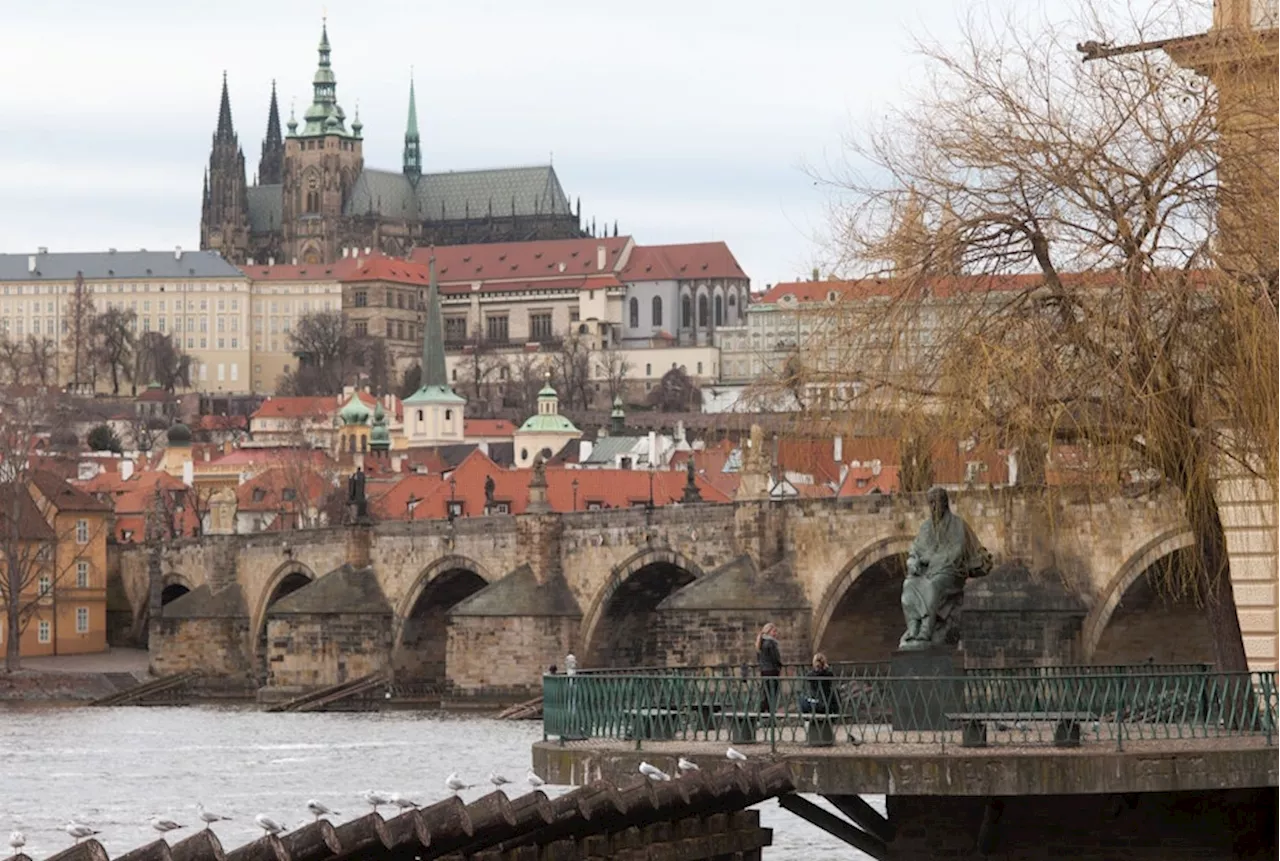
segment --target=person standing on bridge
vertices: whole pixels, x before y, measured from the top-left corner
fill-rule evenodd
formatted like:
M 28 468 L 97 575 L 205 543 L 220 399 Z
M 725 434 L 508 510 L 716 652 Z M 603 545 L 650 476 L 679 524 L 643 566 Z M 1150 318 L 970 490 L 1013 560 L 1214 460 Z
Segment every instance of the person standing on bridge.
M 778 642 L 779 630 L 774 623 L 768 622 L 761 630 L 756 639 L 757 660 L 760 673 L 763 678 L 763 694 L 761 706 L 761 712 L 774 712 L 778 698 L 779 680 L 782 669 L 782 659 Z

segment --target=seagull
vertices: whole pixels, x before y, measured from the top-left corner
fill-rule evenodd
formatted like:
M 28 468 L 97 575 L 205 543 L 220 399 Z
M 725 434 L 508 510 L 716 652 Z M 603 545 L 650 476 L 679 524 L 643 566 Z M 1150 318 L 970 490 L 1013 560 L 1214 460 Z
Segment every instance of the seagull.
M 70 821 L 64 827 L 65 832 L 70 836 L 72 836 L 77 844 L 83 839 L 97 835 L 101 832 L 86 825 L 78 823 L 74 821 Z
M 21 831 L 14 831 L 10 833 L 9 841 L 9 845 L 15 855 L 19 853 L 25 845 L 26 841 L 25 833 Z
M 490 772 L 489 777 L 489 781 L 496 787 L 501 787 L 512 782 L 505 777 L 494 772 Z
M 317 800 L 312 799 L 307 802 L 307 808 L 313 815 L 316 820 L 325 815 L 340 815 L 340 812 L 331 809 Z
M 469 788 L 471 787 L 463 782 L 456 771 L 448 776 L 445 781 L 445 787 L 456 793 Z
M 363 793 L 363 797 L 366 802 L 372 806 L 375 813 L 380 806 L 391 804 L 391 798 L 385 793 L 369 789 Z
M 545 781 L 531 770 L 529 770 L 526 779 L 530 786 L 537 790 L 545 785 Z
M 230 821 L 231 817 L 226 816 L 211 812 L 206 810 L 201 802 L 197 806 L 199 818 L 205 823 L 205 828 L 208 829 L 212 823 L 220 821 Z
M 286 831 L 286 827 L 275 820 L 264 814 L 259 814 L 255 817 L 255 821 L 259 827 L 263 829 L 266 834 L 274 836 Z
M 732 747 L 729 747 L 726 752 L 727 759 L 737 762 L 746 762 L 749 758 Z
M 641 762 L 639 766 L 639 772 L 649 778 L 656 781 L 670 781 L 671 777 L 659 769 L 646 762 Z
M 417 803 L 404 797 L 398 793 L 392 793 L 389 798 L 389 803 L 403 810 L 411 809 L 421 807 Z
M 186 827 L 172 820 L 159 817 L 153 817 L 150 822 L 151 827 L 162 834 Z
M 695 771 L 700 771 L 699 766 L 694 762 L 684 757 L 680 757 L 677 764 L 678 769 L 681 773 L 685 773 Z

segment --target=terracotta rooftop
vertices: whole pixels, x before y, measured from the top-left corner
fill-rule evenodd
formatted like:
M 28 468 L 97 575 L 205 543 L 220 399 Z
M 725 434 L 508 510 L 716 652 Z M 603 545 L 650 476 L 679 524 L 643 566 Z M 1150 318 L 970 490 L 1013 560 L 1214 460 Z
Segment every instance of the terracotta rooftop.
M 441 284 L 464 281 L 568 277 L 592 274 L 615 274 L 621 270 L 624 260 L 634 248 L 632 237 L 618 237 L 568 239 L 447 246 L 415 249 L 410 258 L 417 263 L 426 264 L 433 252 L 436 258 L 438 280 Z M 602 246 L 605 250 L 605 265 L 600 267 L 599 250 Z
M 328 416 L 340 407 L 343 401 L 340 395 L 325 395 L 321 396 L 292 396 L 270 397 L 254 412 L 251 418 L 322 418 Z
M 745 279 L 746 275 L 724 241 L 665 245 L 636 246 L 622 274 L 623 280 L 629 282 L 642 281 L 722 278 Z

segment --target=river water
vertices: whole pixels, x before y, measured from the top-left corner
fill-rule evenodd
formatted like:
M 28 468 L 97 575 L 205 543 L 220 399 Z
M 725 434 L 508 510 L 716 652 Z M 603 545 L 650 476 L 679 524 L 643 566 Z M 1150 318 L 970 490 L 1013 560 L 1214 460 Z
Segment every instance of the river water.
M 350 818 L 368 811 L 359 794 L 370 788 L 398 792 L 423 804 L 447 797 L 443 779 L 456 768 L 468 782 L 485 784 L 462 795 L 468 801 L 490 790 L 487 775 L 494 770 L 515 781 L 512 795 L 523 791 L 532 743 L 541 738 L 540 724 L 441 714 L 401 712 L 365 714 L 267 714 L 246 708 L 62 708 L 21 706 L 0 708 L 0 840 L 17 828 L 27 833 L 27 853 L 39 860 L 71 845 L 61 827 L 72 817 L 101 830 L 100 840 L 112 857 L 155 839 L 148 820 L 159 815 L 195 827 L 197 802 L 234 819 L 217 827 L 218 836 L 228 850 L 261 836 L 252 819 L 263 812 L 291 826 L 310 820 L 304 805 L 313 797 Z M 762 824 L 774 829 L 774 845 L 764 853 L 767 859 L 866 858 L 769 801 L 760 805 Z M 883 812 L 883 799 L 870 800 Z M 553 796 L 568 788 L 547 788 Z

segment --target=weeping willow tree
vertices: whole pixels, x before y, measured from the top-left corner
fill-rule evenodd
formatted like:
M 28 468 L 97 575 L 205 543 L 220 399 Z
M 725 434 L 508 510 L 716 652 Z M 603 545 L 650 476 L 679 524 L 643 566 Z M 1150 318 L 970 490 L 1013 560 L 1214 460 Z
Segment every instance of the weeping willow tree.
M 1054 451 L 1069 451 L 1092 483 L 1140 481 L 1172 488 L 1195 538 L 1189 565 L 1168 569 L 1163 587 L 1194 597 L 1205 605 L 1221 669 L 1247 669 L 1215 486 L 1224 474 L 1250 474 L 1276 488 L 1277 396 L 1274 44 L 1271 40 L 1270 92 L 1269 139 L 1251 148 L 1234 135 L 1229 169 L 1223 167 L 1223 116 L 1215 83 L 1174 63 L 1164 50 L 1139 50 L 1082 64 L 1076 45 L 1084 39 L 1102 46 L 1145 41 L 1205 29 L 1183 15 L 1200 9 L 1172 4 L 1125 21 L 1108 20 L 1086 5 L 1064 23 L 1018 18 L 970 20 L 958 44 L 919 46 L 929 73 L 925 86 L 849 145 L 852 168 L 828 179 L 838 188 L 833 235 L 836 268 L 858 277 L 815 314 L 809 339 L 779 385 L 820 392 L 815 415 L 878 415 L 919 449 L 920 438 L 959 440 L 1016 451 L 1038 481 Z M 1227 258 L 1215 224 L 1229 197 L 1235 219 L 1259 225 L 1253 254 Z M 1242 32 L 1240 46 L 1266 52 L 1267 41 Z

